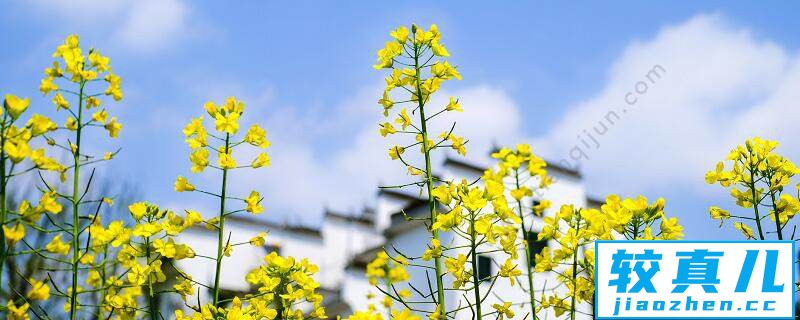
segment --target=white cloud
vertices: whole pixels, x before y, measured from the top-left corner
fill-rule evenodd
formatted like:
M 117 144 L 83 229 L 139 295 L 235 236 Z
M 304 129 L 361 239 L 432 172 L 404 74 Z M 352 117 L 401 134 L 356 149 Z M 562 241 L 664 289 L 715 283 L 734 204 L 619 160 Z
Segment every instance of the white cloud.
M 562 120 L 555 124 L 545 136 L 537 138 L 537 143 L 554 159 L 566 159 L 572 163 L 579 162 L 591 185 L 605 192 L 622 192 L 635 193 L 673 190 L 688 186 L 693 193 L 710 189 L 703 184 L 703 173 L 724 157 L 729 149 L 748 137 L 758 135 L 783 141 L 783 152 L 798 157 L 797 130 L 793 123 L 800 118 L 800 111 L 793 105 L 800 94 L 800 59 L 774 43 L 757 38 L 746 29 L 729 25 L 720 15 L 699 15 L 679 25 L 664 28 L 651 40 L 631 44 L 609 71 L 608 82 L 600 93 L 576 105 L 569 107 Z M 625 103 L 626 93 L 635 91 L 638 81 L 644 81 L 648 92 L 628 97 L 638 99 L 634 106 Z M 647 73 L 657 65 L 664 67 L 660 78 L 651 75 L 652 83 L 647 78 Z M 605 117 L 613 110 L 620 117 L 611 124 Z M 595 128 L 603 133 L 601 122 L 607 126 L 609 131 L 602 135 L 593 132 Z M 596 137 L 599 147 L 587 136 L 584 130 Z M 572 161 L 582 153 L 588 158 Z
M 168 47 L 172 42 L 177 41 L 185 37 L 189 30 L 190 7 L 181 0 L 82 0 L 70 1 L 34 0 L 33 7 L 36 13 L 48 18 L 56 18 L 64 22 L 58 25 L 60 31 L 64 29 L 84 33 L 98 32 L 109 38 L 113 42 L 128 50 L 150 53 Z
M 146 0 L 133 2 L 124 21 L 116 33 L 119 39 L 129 47 L 143 51 L 154 51 L 164 47 L 184 34 L 187 20 L 188 8 L 183 2 L 177 0 Z

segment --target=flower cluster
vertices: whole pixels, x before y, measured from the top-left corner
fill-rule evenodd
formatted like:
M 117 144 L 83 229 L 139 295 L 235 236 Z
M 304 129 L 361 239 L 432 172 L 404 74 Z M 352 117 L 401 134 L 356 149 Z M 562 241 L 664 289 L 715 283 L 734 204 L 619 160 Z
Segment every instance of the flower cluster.
M 431 25 L 427 31 L 413 24 L 410 29 L 402 26 L 390 32 L 391 39 L 378 52 L 378 62 L 374 65 L 375 69 L 385 69 L 391 71 L 385 79 L 386 86 L 378 102 L 382 107 L 383 115 L 388 119 L 379 124 L 379 134 L 384 137 L 392 135 L 401 135 L 404 141 L 389 148 L 388 154 L 391 159 L 400 161 L 415 181 L 394 188 L 417 187 L 425 191 L 428 195 L 433 195 L 434 187 L 441 182 L 434 173 L 431 164 L 432 151 L 438 149 L 450 149 L 461 155 L 466 155 L 466 139 L 454 134 L 455 123 L 437 135 L 432 133 L 431 120 L 449 112 L 462 112 L 459 100 L 452 96 L 447 103 L 437 103 L 436 109 L 431 111 L 432 97 L 446 80 L 461 79 L 461 75 L 454 66 L 444 59 L 450 55 L 448 51 L 441 43 L 441 35 L 436 25 Z M 435 274 L 435 285 L 430 283 L 431 292 L 425 296 L 430 299 L 423 304 L 433 303 L 436 307 L 428 311 L 431 317 L 443 317 L 449 312 L 445 304 L 444 268 L 442 264 L 443 256 L 438 253 L 432 254 L 428 252 L 425 257 L 433 261 L 431 268 Z M 423 218 L 430 226 L 437 222 L 437 200 L 432 196 L 427 198 L 429 215 Z M 430 228 L 431 239 L 430 244 L 433 249 L 441 246 L 439 235 L 441 227 Z M 421 153 L 410 156 L 404 155 L 406 150 L 418 147 Z
M 524 253 L 524 258 L 520 264 L 526 267 L 524 272 L 517 269 L 507 270 L 513 265 L 511 259 L 507 260 L 501 268 L 501 274 L 520 275 L 524 273 L 527 279 L 527 288 L 522 288 L 527 292 L 530 305 L 530 313 L 533 319 L 537 319 L 534 280 L 534 273 L 529 271 L 534 268 L 534 260 L 527 235 L 533 232 L 533 217 L 541 217 L 550 205 L 550 201 L 541 199 L 537 205 L 533 203 L 534 192 L 547 188 L 552 182 L 552 178 L 547 175 L 546 168 L 547 164 L 543 159 L 532 153 L 531 147 L 527 144 L 518 144 L 515 149 L 503 148 L 492 154 L 493 158 L 497 159 L 497 170 L 491 169 L 486 170 L 482 178 L 487 188 L 508 190 L 506 196 L 495 199 L 493 205 L 495 211 L 512 218 L 514 223 L 518 224 L 523 236 L 516 242 L 521 242 Z M 513 199 L 513 203 L 509 206 L 507 199 Z M 513 285 L 515 277 L 508 277 Z M 511 247 L 505 250 L 513 250 Z
M 317 267 L 304 259 L 299 261 L 292 257 L 283 257 L 273 252 L 264 258 L 264 264 L 247 275 L 245 280 L 257 289 L 257 293 L 226 300 L 220 298 L 220 279 L 223 273 L 221 263 L 224 258 L 231 256 L 234 247 L 241 245 L 264 246 L 266 231 L 242 243 L 230 243 L 230 235 L 225 232 L 226 217 L 245 212 L 256 216 L 264 211 L 262 204 L 263 198 L 257 191 L 252 191 L 245 197 L 233 197 L 228 194 L 228 171 L 245 168 L 255 169 L 270 166 L 270 157 L 262 150 L 247 165 L 239 165 L 233 150 L 244 143 L 261 150 L 271 146 L 265 131 L 259 124 L 252 124 L 243 136 L 237 138 L 240 128 L 239 121 L 245 110 L 244 102 L 230 96 L 223 104 L 219 105 L 208 101 L 203 107 L 214 122 L 214 130 L 208 130 L 204 125 L 204 115 L 193 119 L 183 129 L 185 140 L 191 150 L 189 158 L 192 173 L 202 173 L 209 167 L 221 172 L 220 191 L 216 193 L 196 186 L 185 177 L 179 175 L 174 183 L 174 191 L 179 192 L 197 192 L 215 197 L 220 200 L 220 210 L 215 217 L 203 221 L 208 229 L 217 231 L 217 257 L 205 257 L 215 262 L 214 283 L 206 288 L 210 289 L 213 300 L 205 304 L 188 306 L 196 312 L 190 316 L 178 309 L 175 313 L 176 319 L 216 319 L 221 317 L 227 319 L 306 319 L 310 317 L 322 319 L 327 318 L 322 303 L 322 296 L 315 291 L 320 286 L 312 277 L 317 271 Z M 311 303 L 312 311 L 306 315 L 302 306 L 306 303 Z M 237 209 L 230 210 L 230 200 L 240 203 Z M 216 161 L 212 163 L 209 157 L 213 151 L 216 155 Z M 186 283 L 181 288 L 191 289 L 191 283 Z M 209 140 L 219 142 L 215 146 Z M 230 307 L 223 307 L 225 303 L 230 303 Z
M 557 317 L 565 313 L 572 315 L 576 313 L 581 303 L 592 303 L 594 291 L 593 283 L 594 275 L 594 250 L 584 249 L 599 237 L 591 228 L 592 215 L 600 213 L 596 210 L 575 208 L 571 205 L 563 205 L 553 217 L 545 217 L 545 228 L 539 235 L 540 240 L 549 240 L 557 242 L 559 247 L 553 250 L 546 248 L 535 257 L 535 272 L 554 271 L 558 274 L 558 282 L 567 287 L 567 292 L 563 295 L 556 291 L 546 297 L 543 292 L 538 310 L 552 308 Z
M 424 169 L 407 163 L 402 156 L 406 149 L 419 145 L 422 154 L 437 148 L 450 148 L 462 155 L 466 155 L 465 139 L 452 133 L 452 127 L 438 135 L 436 140 L 431 139 L 427 125 L 428 121 L 444 112 L 463 111 L 456 97 L 450 97 L 449 102 L 434 113 L 425 117 L 425 106 L 430 100 L 432 94 L 439 90 L 443 82 L 452 79 L 461 79 L 460 73 L 448 61 L 441 59 L 449 56 L 448 52 L 440 42 L 441 35 L 437 26 L 433 24 L 427 32 L 414 25 L 410 30 L 402 25 L 390 33 L 394 40 L 386 42 L 385 47 L 378 52 L 378 62 L 374 67 L 378 69 L 390 69 L 391 73 L 385 80 L 386 85 L 382 97 L 377 101 L 383 108 L 383 115 L 388 118 L 397 105 L 412 104 L 411 114 L 420 119 L 415 121 L 409 115 L 409 109 L 404 107 L 397 112 L 393 122 L 386 121 L 380 124 L 379 133 L 384 137 L 398 133 L 413 135 L 414 142 L 406 146 L 395 145 L 389 149 L 389 158 L 402 160 L 412 175 L 422 175 Z M 398 100 L 393 98 L 395 92 L 409 95 Z
M 789 222 L 800 210 L 800 184 L 797 184 L 794 192 L 787 192 L 793 177 L 800 172 L 800 168 L 788 159 L 774 152 L 779 142 L 755 137 L 731 150 L 726 159 L 728 167 L 724 161 L 718 162 L 715 169 L 706 173 L 705 179 L 708 184 L 718 184 L 729 190 L 739 207 L 753 210 L 753 216 L 732 215 L 729 211 L 713 205 L 709 210 L 711 218 L 720 221 L 720 228 L 726 220 L 734 218 L 740 221 L 734 222 L 734 227 L 742 233 L 746 238 L 765 240 L 771 232 L 779 239 L 784 239 L 784 230 Z M 762 220 L 765 216 L 769 216 L 775 226 L 773 231 L 767 231 Z M 749 221 L 756 224 L 757 232 L 753 230 L 751 226 L 742 221 Z
M 401 309 L 395 309 L 393 299 L 403 301 L 411 297 L 411 292 L 406 288 L 397 290 L 396 285 L 409 281 L 410 277 L 406 269 L 409 263 L 403 256 L 391 257 L 386 251 L 379 251 L 376 256 L 366 267 L 366 276 L 370 284 L 377 287 L 383 294 L 380 304 L 388 313 L 391 319 L 397 315 L 412 316 L 407 308 Z M 371 302 L 368 307 L 368 312 L 374 312 L 379 309 Z M 368 301 L 377 298 L 375 294 L 369 292 L 367 296 Z
M 105 230 L 100 221 L 101 212 L 111 209 L 113 198 L 92 195 L 94 172 L 88 176 L 80 170 L 112 158 L 117 152 L 107 152 L 101 156 L 88 154 L 82 146 L 87 140 L 87 128 L 98 127 L 105 129 L 110 137 L 117 138 L 122 127 L 115 117 L 110 117 L 102 98 L 107 95 L 116 101 L 122 100 L 121 79 L 111 71 L 109 58 L 101 55 L 97 49 L 89 49 L 85 55 L 77 35 L 70 35 L 54 52 L 52 65 L 45 69 L 39 90 L 46 96 L 51 96 L 56 110 L 67 113 L 63 126 L 40 114 L 32 115 L 23 129 L 13 124 L 29 106 L 30 100 L 7 94 L 4 100 L 4 111 L 2 128 L 3 148 L 0 170 L 5 176 L 7 160 L 11 162 L 11 174 L 3 178 L 1 219 L 6 243 L 11 246 L 22 242 L 27 250 L 19 251 L 3 250 L 2 262 L 8 256 L 31 255 L 29 259 L 42 259 L 52 271 L 46 280 L 29 279 L 30 291 L 24 297 L 18 294 L 22 302 L 8 300 L 9 318 L 27 318 L 26 309 L 41 315 L 41 308 L 29 304 L 35 300 L 49 300 L 53 296 L 65 299 L 64 309 L 73 320 L 82 306 L 80 300 L 83 296 L 102 301 L 110 287 L 122 285 L 110 275 L 113 284 L 98 280 L 106 276 L 104 270 L 111 270 L 116 263 L 105 250 L 112 241 L 115 247 L 128 240 L 110 241 L 100 245 Z M 6 208 L 6 188 L 9 178 L 33 170 L 57 173 L 58 182 L 50 181 L 49 175 L 42 175 L 42 185 L 36 188 L 43 192 L 36 206 L 26 200 L 21 201 L 16 211 Z M 50 241 L 42 248 L 33 248 L 25 239 L 25 224 L 37 232 L 48 236 Z M 71 155 L 72 163 L 62 164 L 45 155 L 44 146 Z M 61 273 L 69 273 L 66 288 L 60 288 L 51 279 Z M 85 291 L 79 283 L 79 275 L 88 272 L 86 284 L 95 288 Z M 13 172 L 14 167 L 26 159 L 30 161 L 31 166 L 23 171 Z M 64 209 L 59 201 L 68 201 L 71 219 L 59 215 Z M 39 148 L 32 142 L 34 137 L 41 137 L 44 143 Z M 125 229 L 118 225 L 111 224 L 109 228 Z M 13 227 L 5 226 L 9 221 L 15 221 Z M 68 174 L 72 175 L 72 182 L 67 184 Z M 59 191 L 67 188 L 69 193 Z M 98 84 L 105 81 L 105 86 Z M 55 292 L 50 291 L 51 285 Z
M 305 259 L 298 261 L 291 257 L 284 258 L 273 252 L 264 257 L 264 264 L 246 275 L 247 282 L 258 289 L 256 293 L 245 295 L 242 299 L 235 297 L 230 301 L 231 305 L 227 308 L 217 307 L 211 304 L 204 305 L 192 316 L 186 316 L 179 309 L 175 314 L 177 320 L 204 319 L 287 319 L 302 320 L 311 317 L 322 319 L 327 318 L 322 303 L 322 296 L 315 291 L 320 286 L 312 277 L 318 270 L 317 266 L 310 263 Z M 313 311 L 307 315 L 303 313 L 302 303 L 311 303 Z

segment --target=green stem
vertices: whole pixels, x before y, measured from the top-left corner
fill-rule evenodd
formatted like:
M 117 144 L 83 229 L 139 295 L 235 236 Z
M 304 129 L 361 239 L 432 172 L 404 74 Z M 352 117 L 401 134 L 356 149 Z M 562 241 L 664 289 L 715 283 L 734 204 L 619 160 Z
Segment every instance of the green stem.
M 7 183 L 6 170 L 6 163 L 7 157 L 4 149 L 0 154 L 0 226 L 5 226 L 7 210 L 6 205 L 6 187 Z M 2 281 L 2 276 L 4 272 L 6 257 L 7 259 L 7 253 L 5 231 L 0 227 L 0 295 L 4 292 L 4 288 L 5 281 Z M 2 127 L 0 131 L 0 148 L 4 148 L 5 144 L 6 136 L 6 116 L 4 113 Z M 6 302 L 0 301 L 4 307 Z M 5 297 L 8 295 L 2 295 Z
M 214 287 L 213 288 L 213 305 L 218 307 L 219 299 L 219 285 L 221 274 L 221 264 L 225 248 L 224 247 L 224 233 L 226 190 L 228 169 L 223 168 L 222 182 L 220 198 L 220 206 L 218 226 L 218 242 L 216 263 Z M 230 153 L 230 134 L 226 133 L 224 153 Z
M 754 209 L 755 219 L 756 224 L 760 239 L 761 240 L 765 240 L 765 238 L 762 230 L 761 221 L 758 208 L 759 203 L 756 203 L 756 199 L 757 195 L 756 192 L 756 188 L 754 180 L 754 175 L 753 168 L 750 168 L 750 180 L 749 187 L 751 191 L 752 200 L 752 204 Z
M 99 297 L 99 301 L 105 301 L 106 291 L 107 293 L 106 286 L 106 264 L 108 260 L 108 245 L 106 245 L 103 250 L 103 262 L 99 266 L 101 288 Z M 96 308 L 96 313 L 101 320 L 103 317 L 103 311 L 104 309 L 101 303 Z
M 577 282 L 578 250 L 577 245 L 573 250 L 572 273 L 572 280 L 571 278 L 573 288 L 571 298 L 570 319 L 575 320 L 576 316 L 576 302 L 577 286 Z M 580 227 L 580 215 L 578 215 L 576 226 L 576 234 Z
M 772 174 L 767 177 L 769 194 L 771 199 L 771 203 L 773 210 L 773 217 L 775 221 L 776 232 L 779 240 L 783 240 L 782 230 L 783 228 L 779 219 L 780 218 L 779 211 L 777 207 L 775 193 L 771 182 L 774 175 L 774 171 Z
M 480 290 L 479 290 L 482 279 L 479 279 L 479 276 L 477 260 L 478 257 L 477 252 L 476 238 L 475 223 L 475 213 L 470 211 L 470 245 L 471 249 L 470 253 L 471 257 L 472 272 L 473 284 L 474 282 L 473 289 L 475 302 L 476 312 L 476 319 L 481 320 L 482 318 Z
M 81 82 L 78 98 L 79 99 L 78 106 L 77 123 L 75 149 L 73 156 L 74 165 L 73 168 L 73 183 L 72 206 L 73 225 L 72 226 L 72 246 L 73 250 L 72 265 L 72 290 L 70 298 L 70 319 L 76 319 L 77 309 L 79 263 L 80 253 L 79 243 L 80 229 L 79 211 L 80 201 L 80 190 L 79 186 L 80 180 L 80 151 L 82 127 L 82 120 L 84 93 L 85 82 Z
M 156 320 L 158 312 L 157 307 L 156 296 L 153 289 L 153 285 L 152 280 L 150 276 L 148 276 L 148 288 L 147 295 L 149 315 L 151 320 Z M 149 237 L 145 237 L 146 255 L 146 260 L 148 265 L 154 261 L 150 261 L 151 255 L 151 247 Z
M 528 243 L 528 231 L 526 227 L 524 214 L 523 213 L 523 206 L 521 200 L 517 200 L 518 213 L 521 220 L 522 237 L 526 244 L 524 248 L 526 261 L 529 295 L 531 314 L 533 320 L 537 320 L 535 309 L 535 293 L 533 277 L 533 259 L 530 248 L 531 243 Z M 515 185 L 518 190 L 521 186 L 519 176 L 519 167 L 515 171 Z
M 425 183 L 427 188 L 428 201 L 431 223 L 435 222 L 437 216 L 436 207 L 436 199 L 432 196 L 433 188 L 433 178 L 427 128 L 427 122 L 424 109 L 425 103 L 421 87 L 421 80 L 419 59 L 420 53 L 419 47 L 416 43 L 414 46 L 414 60 L 416 93 L 421 124 L 422 143 L 425 161 L 425 169 L 426 179 Z M 434 266 L 436 277 L 437 294 L 441 315 L 446 315 L 447 311 L 445 303 L 443 277 L 441 257 L 437 256 L 434 259 Z M 439 235 L 438 230 L 431 230 L 431 235 L 433 240 L 439 240 Z

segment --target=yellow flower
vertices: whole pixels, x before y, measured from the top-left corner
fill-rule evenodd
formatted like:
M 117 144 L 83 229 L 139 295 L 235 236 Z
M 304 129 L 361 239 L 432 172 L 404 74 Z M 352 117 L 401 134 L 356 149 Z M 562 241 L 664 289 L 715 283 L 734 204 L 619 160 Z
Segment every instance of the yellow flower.
M 96 49 L 90 52 L 88 57 L 90 61 L 92 67 L 96 68 L 97 72 L 104 72 L 108 70 L 108 65 L 110 60 L 108 57 L 100 55 Z
M 756 239 L 754 234 L 752 228 L 741 222 L 734 222 L 734 227 L 738 230 L 748 239 Z
M 437 56 L 445 57 L 449 57 L 449 53 L 447 50 L 444 46 L 437 42 L 433 42 L 432 44 L 431 42 L 431 49 L 433 54 Z
M 249 244 L 254 246 L 259 247 L 263 246 L 265 243 L 265 238 L 268 234 L 266 232 L 262 232 L 257 235 L 249 240 Z
M 380 124 L 380 127 L 379 132 L 382 137 L 386 137 L 387 135 L 396 133 L 397 131 L 396 130 L 391 123 L 387 122 L 383 122 L 385 123 Z
M 402 53 L 403 47 L 401 44 L 395 41 L 390 41 L 385 44 L 384 48 L 378 51 L 378 63 L 372 67 L 376 68 L 374 69 L 390 68 L 393 66 L 394 58 Z
M 712 219 L 719 220 L 720 222 L 720 227 L 721 227 L 725 219 L 730 219 L 731 217 L 729 212 L 718 207 L 714 206 L 713 206 L 709 208 L 709 212 Z
M 5 151 L 8 156 L 13 163 L 19 163 L 31 154 L 30 147 L 26 141 L 17 141 L 16 143 L 11 141 L 7 141 L 3 146 L 3 151 Z
M 228 153 L 224 153 L 220 152 L 219 154 L 218 152 L 218 164 L 220 168 L 225 169 L 232 169 L 236 168 L 237 165 L 235 159 Z
M 503 302 L 503 304 L 493 304 L 492 307 L 497 311 L 499 320 L 503 320 L 505 318 L 513 318 L 515 314 L 510 309 L 512 303 L 510 302 Z
M 73 131 L 77 130 L 78 126 L 77 120 L 73 117 L 68 117 L 66 121 L 65 126 L 68 130 L 72 130 Z
M 469 281 L 469 276 L 464 267 L 467 262 L 467 257 L 463 254 L 458 254 L 457 258 L 449 258 L 449 257 L 445 259 L 445 266 L 449 273 L 451 273 L 455 279 L 454 278 L 453 285 L 453 289 L 458 289 L 462 287 L 465 283 Z
M 476 187 L 471 189 L 465 194 L 461 194 L 461 199 L 465 207 L 469 210 L 475 212 L 486 206 L 488 200 L 484 196 L 484 191 Z
M 134 228 L 132 234 L 139 237 L 149 237 L 163 230 L 163 226 L 161 224 L 153 223 L 138 223 Z
M 18 308 L 10 298 L 7 305 L 7 320 L 30 320 L 29 316 L 27 312 L 30 306 L 27 302 L 20 306 Z
M 396 124 L 401 125 L 401 126 L 404 131 L 412 122 L 409 116 L 408 116 L 406 108 L 403 108 L 398 115 L 398 118 L 394 120 Z
M 502 277 L 508 278 L 511 286 L 515 286 L 515 278 L 523 273 L 523 272 L 516 268 L 516 266 L 511 259 L 507 259 L 503 265 L 502 265 L 500 270 L 498 274 Z
M 209 164 L 208 156 L 209 158 L 209 151 L 206 149 L 198 149 L 190 154 L 190 161 L 192 164 L 191 172 L 195 173 L 202 172 Z
M 248 130 L 244 139 L 244 141 L 254 146 L 259 147 L 263 149 L 269 147 L 270 143 L 266 137 L 266 131 L 257 124 L 253 124 Z
M 450 99 L 448 105 L 444 108 L 448 111 L 453 111 L 462 112 L 463 110 L 460 105 L 458 100 L 453 97 L 448 98 Z
M 61 234 L 57 234 L 46 246 L 45 249 L 49 252 L 66 256 L 69 254 L 70 248 L 70 244 L 66 243 L 61 240 Z
M 4 98 L 4 107 L 13 120 L 16 120 L 28 107 L 30 103 L 30 99 L 26 97 L 27 98 L 22 99 L 14 95 L 10 94 L 6 94 Z
M 252 169 L 253 168 L 268 167 L 270 164 L 270 159 L 268 155 L 267 154 L 262 152 L 255 158 L 251 164 Z
M 48 77 L 46 78 L 41 80 L 39 90 L 43 93 L 41 94 L 46 95 L 50 92 L 53 91 L 58 90 L 59 87 L 53 82 L 53 78 L 52 77 Z
M 188 191 L 190 192 L 195 190 L 195 188 L 187 179 L 182 176 L 178 176 L 174 184 L 174 190 L 178 192 L 183 192 Z
M 115 101 L 120 101 L 123 96 L 121 89 L 121 78 L 113 74 L 109 73 L 104 79 L 109 85 L 104 93 L 107 95 L 112 97 Z
M 215 117 L 215 116 L 219 111 L 218 107 L 216 105 L 213 101 L 209 101 L 205 103 L 203 107 L 206 111 L 211 117 Z
M 175 289 L 176 293 L 180 294 L 183 301 L 185 302 L 187 296 L 194 294 L 194 288 L 191 279 L 191 277 L 187 278 L 189 279 L 184 279 L 184 280 L 174 285 L 173 288 Z
M 395 309 L 391 309 L 391 319 L 394 320 L 420 320 L 419 316 L 413 313 L 408 309 L 403 309 L 403 310 L 399 312 Z
M 401 26 L 396 29 L 390 32 L 390 36 L 396 39 L 401 44 L 406 42 L 408 38 L 409 34 L 409 30 L 404 26 Z
M 395 160 L 399 158 L 399 156 L 403 154 L 405 150 L 405 148 L 399 146 L 395 146 L 391 148 L 390 148 L 388 152 L 389 155 L 392 160 Z
M 101 100 L 95 97 L 89 97 L 85 99 L 85 105 L 87 109 L 98 107 L 101 105 Z
M 661 227 L 661 238 L 665 240 L 677 240 L 683 238 L 683 227 L 678 223 L 678 219 L 675 217 L 670 218 L 666 218 L 662 219 L 660 229 Z
M 432 75 L 440 79 L 444 80 L 448 80 L 454 78 L 460 80 L 461 76 L 459 72 L 451 65 L 446 61 L 442 62 L 438 62 L 434 63 L 431 67 L 431 71 Z
M 389 115 L 389 110 L 393 107 L 394 103 L 389 96 L 389 92 L 388 90 L 383 92 L 383 96 L 378 101 L 379 104 L 383 106 L 384 109 L 383 114 L 385 117 Z
M 251 191 L 250 195 L 244 200 L 246 204 L 247 205 L 245 210 L 255 215 L 256 214 L 263 212 L 263 208 L 260 204 L 261 200 L 259 193 L 255 191 Z
M 44 116 L 38 114 L 34 114 L 27 123 L 27 127 L 31 129 L 31 135 L 35 137 L 40 135 L 57 129 L 57 124 L 50 119 Z
M 50 295 L 50 288 L 47 284 L 42 281 L 38 281 L 32 278 L 29 279 L 31 287 L 30 291 L 26 295 L 28 299 L 35 300 L 39 300 L 44 301 L 49 299 Z
M 70 106 L 68 101 L 63 96 L 61 93 L 57 93 L 53 96 L 52 102 L 56 105 L 57 109 L 55 110 L 66 109 L 64 110 L 69 109 Z
M 441 243 L 439 239 L 432 239 L 429 248 L 425 250 L 425 251 L 422 256 L 422 260 L 429 261 L 433 259 L 442 255 L 442 250 Z
M 92 117 L 92 121 L 93 120 L 97 122 L 104 123 L 106 122 L 108 117 L 108 113 L 104 110 L 103 110 L 93 113 Z
M 114 138 L 118 137 L 119 131 L 121 130 L 122 126 L 121 124 L 117 122 L 117 118 L 116 117 L 112 117 L 104 126 L 104 128 L 108 131 L 110 138 Z
M 147 203 L 145 202 L 138 202 L 128 206 L 128 208 L 131 214 L 137 221 L 142 219 L 147 212 Z
M 57 78 L 63 76 L 63 74 L 58 62 L 59 61 L 53 61 L 53 66 L 45 69 L 45 74 L 49 77 L 53 78 Z
M 215 126 L 217 131 L 221 132 L 225 132 L 229 134 L 234 134 L 238 131 L 239 127 L 238 120 L 241 114 L 235 113 L 230 113 L 226 115 L 220 114 L 222 113 L 218 113 L 214 116 L 215 118 Z
M 22 224 L 18 223 L 13 227 L 9 228 L 8 226 L 4 225 L 2 227 L 7 241 L 10 245 L 14 245 L 17 242 L 24 238 L 26 232 L 25 228 Z

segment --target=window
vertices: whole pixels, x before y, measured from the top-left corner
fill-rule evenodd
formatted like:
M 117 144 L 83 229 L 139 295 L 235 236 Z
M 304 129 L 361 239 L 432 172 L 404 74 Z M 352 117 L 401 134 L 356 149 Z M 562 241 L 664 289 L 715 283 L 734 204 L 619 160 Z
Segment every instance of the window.
M 544 248 L 548 246 L 547 240 L 538 240 L 538 232 L 526 231 L 526 239 L 529 245 L 529 254 L 531 258 L 535 257 L 535 255 L 540 253 Z M 535 264 L 535 261 L 532 261 L 532 264 Z
M 535 207 L 541 204 L 541 201 L 537 200 L 532 200 L 531 207 L 532 212 L 534 216 L 540 216 L 540 218 L 543 214 L 543 212 L 536 212 Z
M 279 255 L 280 255 L 280 251 L 278 246 L 276 245 L 266 244 L 263 246 L 263 250 L 264 248 L 266 254 L 271 254 L 269 253 L 275 252 Z
M 478 264 L 478 278 L 482 281 L 487 280 L 491 277 L 492 273 L 492 260 L 490 257 L 482 255 L 478 255 L 477 266 Z

